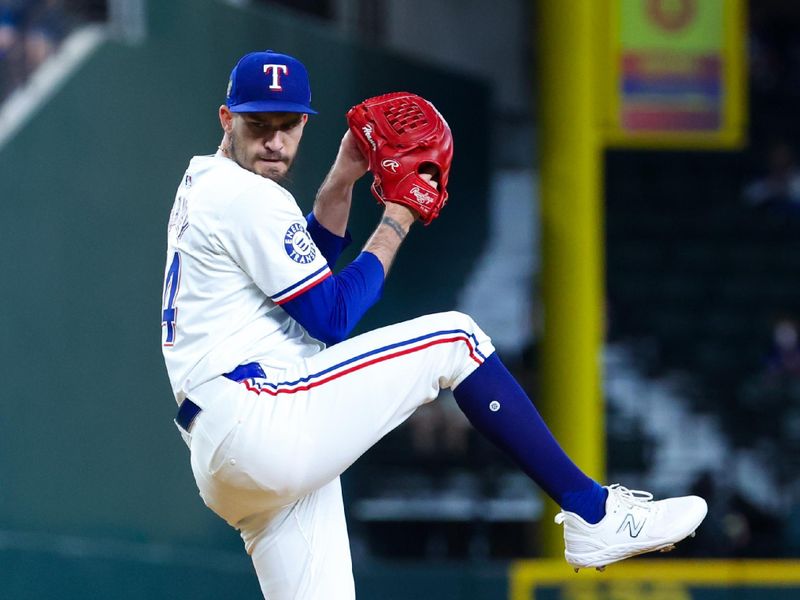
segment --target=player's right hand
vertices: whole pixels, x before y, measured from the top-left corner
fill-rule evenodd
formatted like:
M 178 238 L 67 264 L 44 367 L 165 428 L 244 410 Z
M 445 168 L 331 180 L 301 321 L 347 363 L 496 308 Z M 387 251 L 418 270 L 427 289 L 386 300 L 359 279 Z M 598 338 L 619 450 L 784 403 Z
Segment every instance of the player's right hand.
M 335 176 L 344 182 L 353 183 L 363 176 L 367 172 L 369 164 L 368 159 L 364 156 L 359 147 L 353 134 L 348 130 L 341 139 L 339 150 L 331 171 L 331 176 Z

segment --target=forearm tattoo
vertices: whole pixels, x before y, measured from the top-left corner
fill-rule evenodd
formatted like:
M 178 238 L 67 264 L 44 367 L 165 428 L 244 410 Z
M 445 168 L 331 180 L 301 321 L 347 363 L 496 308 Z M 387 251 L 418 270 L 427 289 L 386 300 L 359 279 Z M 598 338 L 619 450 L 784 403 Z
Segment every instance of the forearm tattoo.
M 391 228 L 398 236 L 402 241 L 406 237 L 407 233 L 398 222 L 390 217 L 385 216 L 381 219 L 381 223 Z

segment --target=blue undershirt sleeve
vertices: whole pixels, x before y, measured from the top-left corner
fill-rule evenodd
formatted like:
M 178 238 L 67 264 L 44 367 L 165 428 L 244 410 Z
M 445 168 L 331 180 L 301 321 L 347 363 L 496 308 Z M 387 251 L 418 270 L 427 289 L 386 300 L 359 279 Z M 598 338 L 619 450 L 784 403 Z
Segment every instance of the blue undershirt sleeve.
M 344 237 L 340 237 L 328 230 L 318 222 L 312 211 L 306 217 L 308 232 L 331 268 L 333 268 L 341 253 L 349 246 L 352 241 L 349 231 L 346 231 Z
M 311 336 L 330 346 L 344 340 L 370 307 L 381 297 L 384 281 L 384 272 L 382 264 L 374 254 L 363 251 L 357 258 L 339 273 L 325 279 L 304 293 L 282 304 L 282 308 L 308 331 Z

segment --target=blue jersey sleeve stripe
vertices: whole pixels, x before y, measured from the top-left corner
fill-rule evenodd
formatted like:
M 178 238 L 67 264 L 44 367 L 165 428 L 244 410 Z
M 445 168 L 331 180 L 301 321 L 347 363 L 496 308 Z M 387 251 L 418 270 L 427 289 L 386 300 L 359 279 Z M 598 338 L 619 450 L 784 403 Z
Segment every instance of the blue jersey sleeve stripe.
M 298 287 L 302 286 L 314 278 L 318 277 L 326 271 L 330 271 L 328 265 L 325 265 L 306 277 L 282 290 L 272 295 L 273 302 L 285 295 L 289 294 Z
M 281 305 L 294 299 L 310 290 L 328 278 L 332 276 L 332 272 L 329 270 L 324 273 L 318 278 L 309 282 L 308 284 L 294 291 L 289 295 L 273 301 L 277 304 Z

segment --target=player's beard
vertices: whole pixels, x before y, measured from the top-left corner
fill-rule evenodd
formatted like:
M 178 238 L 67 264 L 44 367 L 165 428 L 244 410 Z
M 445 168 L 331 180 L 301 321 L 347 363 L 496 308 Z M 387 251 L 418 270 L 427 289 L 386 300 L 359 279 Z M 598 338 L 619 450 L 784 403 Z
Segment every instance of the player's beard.
M 237 137 L 233 132 L 229 132 L 229 145 L 228 150 L 231 157 L 239 166 L 256 174 L 276 182 L 282 185 L 290 181 L 289 175 L 295 158 L 282 157 L 281 160 L 286 166 L 285 171 L 281 172 L 269 168 L 266 173 L 257 172 L 253 166 L 257 158 L 248 156 L 246 152 L 241 152 L 237 145 Z

